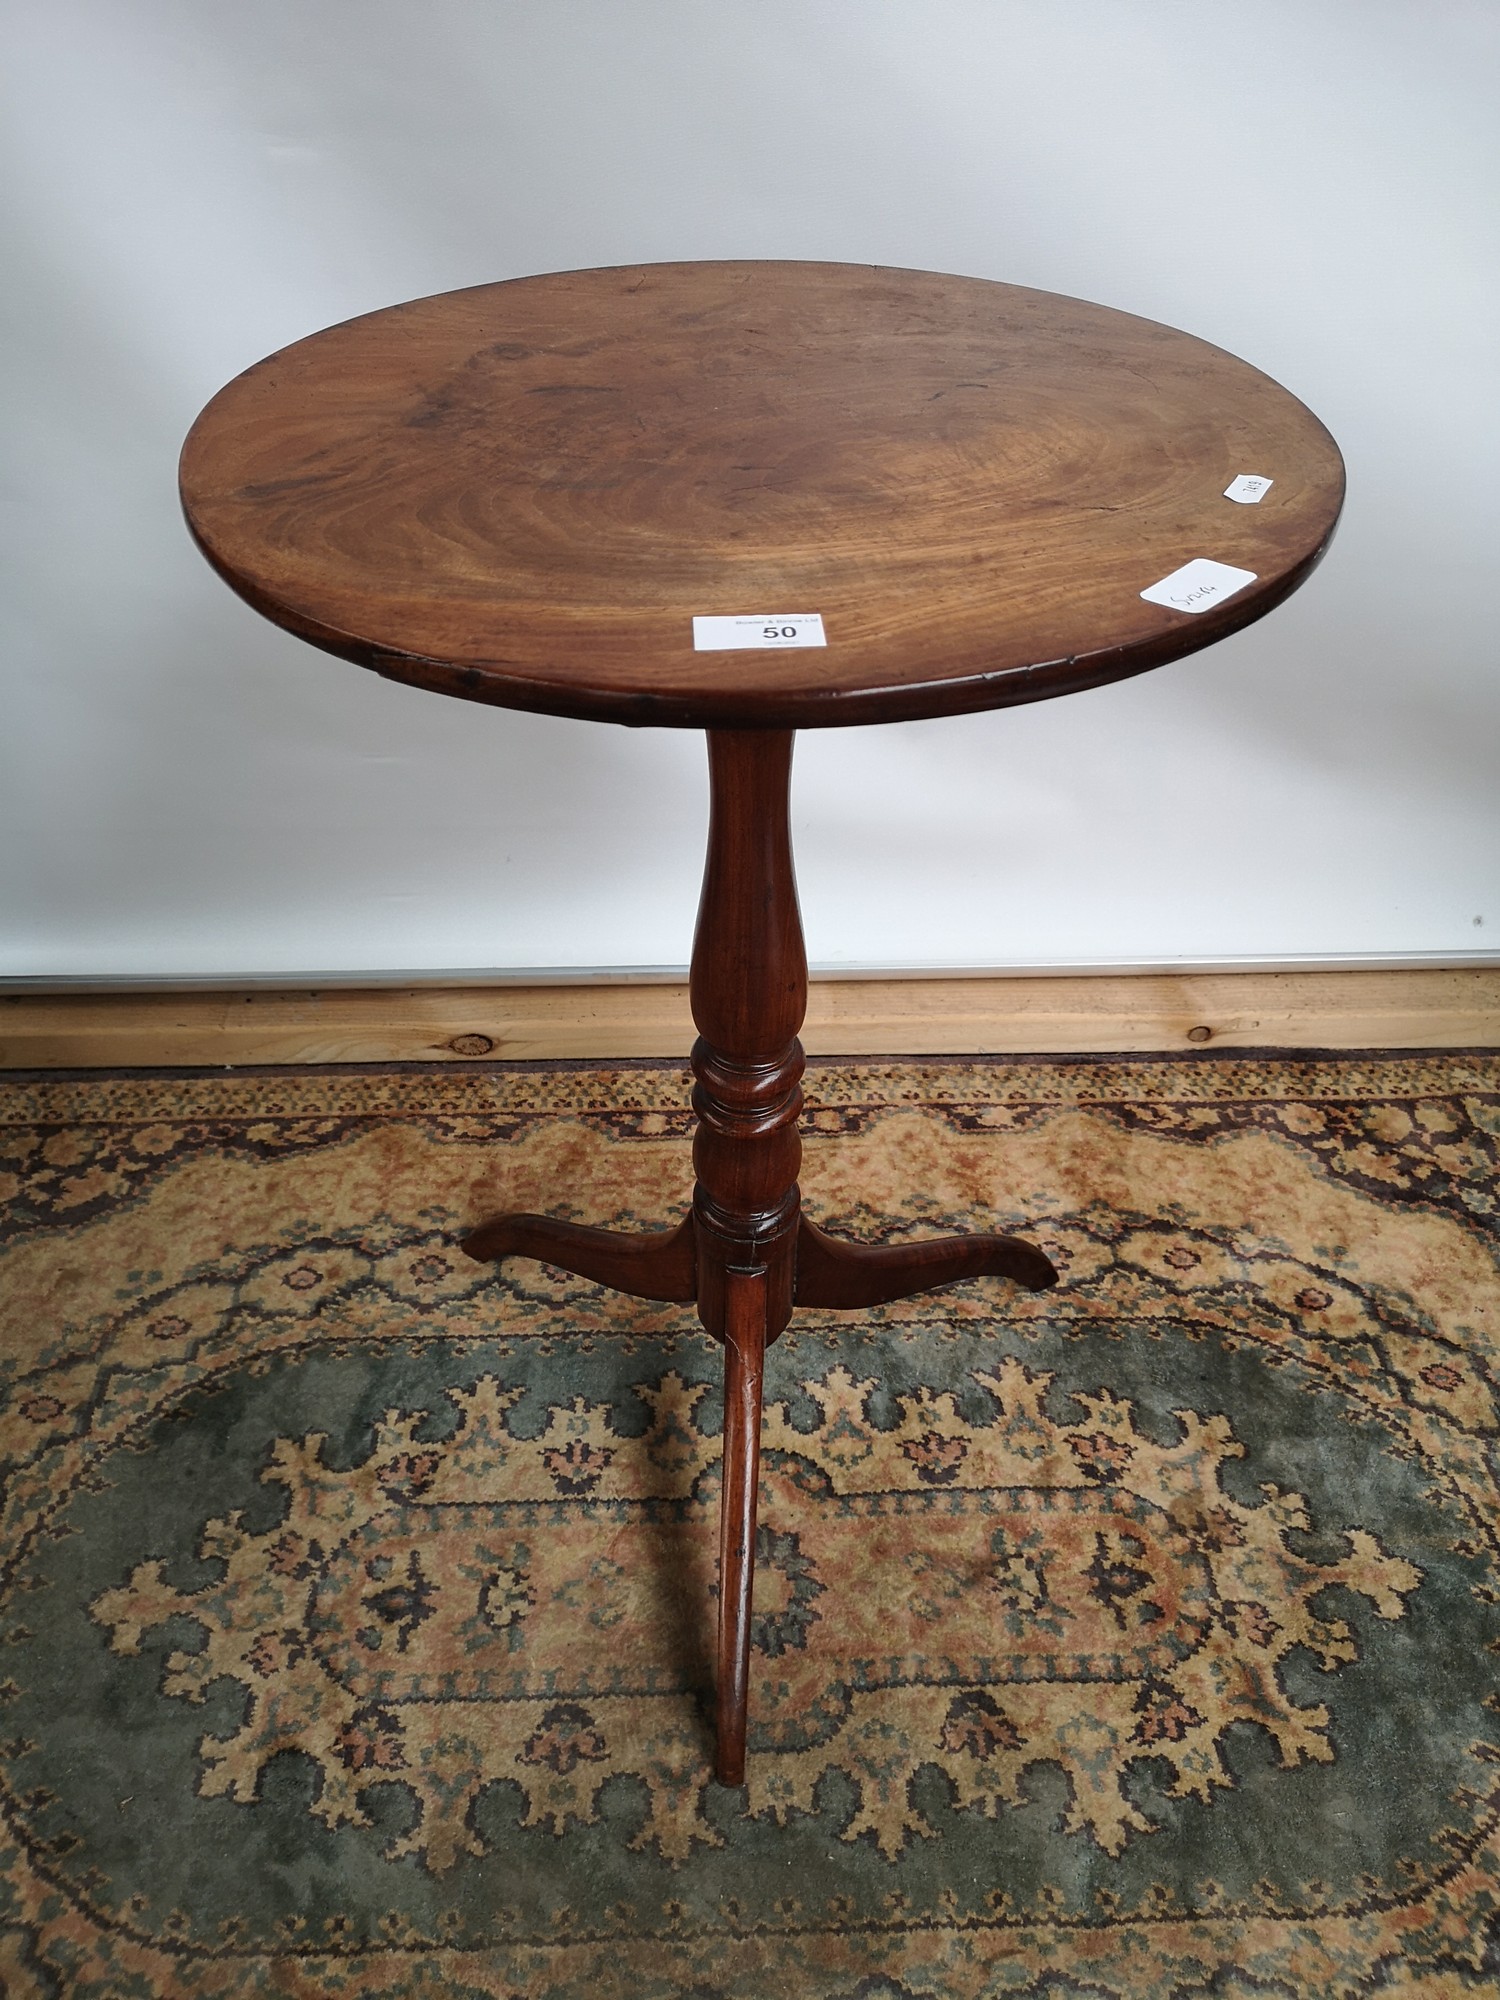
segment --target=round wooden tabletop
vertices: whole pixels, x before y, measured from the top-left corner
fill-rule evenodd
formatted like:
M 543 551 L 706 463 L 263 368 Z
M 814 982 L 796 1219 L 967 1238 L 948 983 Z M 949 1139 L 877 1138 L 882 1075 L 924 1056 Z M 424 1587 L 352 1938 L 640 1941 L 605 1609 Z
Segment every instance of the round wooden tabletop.
M 1182 332 L 1092 304 L 982 280 L 861 265 L 726 262 L 599 269 L 513 280 L 414 301 L 320 332 L 251 367 L 208 404 L 184 446 L 180 478 L 187 519 L 209 561 L 257 610 L 313 643 L 406 682 L 489 703 L 637 724 L 786 727 L 894 720 L 1031 701 L 1127 676 L 1207 644 L 1263 615 L 1305 578 L 1330 539 L 1343 497 L 1342 460 L 1328 432 L 1296 398 L 1250 365 Z M 694 640 L 725 633 L 754 642 L 701 651 Z M 695 628 L 700 618 L 757 620 L 742 627 Z

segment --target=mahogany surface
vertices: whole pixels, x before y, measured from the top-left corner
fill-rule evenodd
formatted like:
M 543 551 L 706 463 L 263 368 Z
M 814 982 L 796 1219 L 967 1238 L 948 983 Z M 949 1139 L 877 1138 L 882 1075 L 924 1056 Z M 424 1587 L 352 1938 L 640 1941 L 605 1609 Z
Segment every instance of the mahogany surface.
M 535 1256 L 639 1297 L 688 1303 L 726 1351 L 717 1652 L 716 1775 L 729 1786 L 744 1780 L 764 1355 L 797 1307 L 858 1310 L 972 1277 L 1003 1277 L 1038 1291 L 1058 1282 L 1042 1250 L 1007 1234 L 863 1245 L 832 1238 L 801 1213 L 798 1180 L 807 971 L 788 824 L 794 727 L 932 715 L 1038 699 L 1125 676 L 1201 647 L 1260 616 L 1306 577 L 1331 536 L 1343 494 L 1338 449 L 1309 411 L 1261 373 L 1189 336 L 1106 309 L 983 281 L 838 265 L 703 264 L 570 273 L 478 288 L 376 313 L 300 342 L 242 375 L 209 404 L 184 446 L 181 483 L 189 523 L 210 561 L 258 610 L 319 645 L 398 679 L 474 700 L 585 717 L 708 728 L 711 802 L 708 851 L 691 966 L 696 1178 L 691 1209 L 674 1228 L 629 1235 L 528 1213 L 490 1218 L 462 1240 L 476 1260 Z M 827 648 L 694 653 L 695 614 L 823 614 Z M 1200 616 L 1146 603 L 1138 593 L 1196 556 L 1255 571 L 1256 581 Z M 1273 482 L 1258 505 L 1236 506 L 1222 491 L 1241 472 Z
M 1328 432 L 1302 404 L 1259 370 L 1190 335 L 1103 307 L 989 281 L 867 266 L 800 263 L 702 263 L 628 267 L 518 279 L 414 301 L 323 331 L 251 367 L 210 402 L 185 443 L 180 478 L 187 519 L 210 562 L 261 612 L 316 644 L 403 681 L 480 701 L 635 724 L 796 727 L 929 716 L 1028 701 L 1127 676 L 1205 645 L 1261 616 L 1302 580 L 1327 544 L 1342 502 L 1342 461 Z M 693 615 L 822 613 L 827 648 L 696 654 Z M 1258 581 L 1198 616 L 1144 602 L 1138 593 L 1198 555 L 1254 571 Z M 1242 471 L 1274 480 L 1260 505 L 1236 506 L 1222 491 Z

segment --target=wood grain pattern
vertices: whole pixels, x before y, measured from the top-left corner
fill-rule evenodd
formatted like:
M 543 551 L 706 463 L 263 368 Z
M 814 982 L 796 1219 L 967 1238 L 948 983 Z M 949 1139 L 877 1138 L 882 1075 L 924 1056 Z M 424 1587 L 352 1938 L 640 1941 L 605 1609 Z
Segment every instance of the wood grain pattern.
M 698 263 L 554 274 L 453 292 L 369 315 L 301 341 L 246 372 L 209 403 L 184 446 L 180 478 L 188 522 L 211 563 L 257 610 L 318 645 L 398 679 L 475 700 L 583 717 L 680 726 L 797 727 L 951 713 L 1038 699 L 1129 675 L 1207 644 L 1261 616 L 1303 579 L 1332 535 L 1344 489 L 1338 449 L 1306 407 L 1258 370 L 1191 336 L 1107 308 L 983 280 L 833 263 Z M 693 615 L 821 612 L 827 649 L 695 654 Z M 1140 591 L 1199 555 L 1254 571 L 1258 582 L 1196 617 L 1143 602 Z M 1275 481 L 1259 506 L 1227 502 L 1223 487 L 1247 470 Z
M 810 1055 L 1169 1052 L 1189 1048 L 1500 1048 L 1500 969 L 1420 970 L 812 980 L 801 1038 Z M 481 1060 L 680 1059 L 693 1034 L 687 987 L 682 983 L 455 986 L 419 988 L 23 994 L 0 995 L 0 1070 L 405 1061 L 460 1064 Z

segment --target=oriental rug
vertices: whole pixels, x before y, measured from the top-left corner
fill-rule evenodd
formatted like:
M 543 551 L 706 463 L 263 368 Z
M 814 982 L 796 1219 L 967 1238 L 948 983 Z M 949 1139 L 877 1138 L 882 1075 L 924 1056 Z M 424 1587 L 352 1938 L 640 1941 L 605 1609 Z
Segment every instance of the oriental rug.
M 13 1078 L 1 1086 L 0 1989 L 14 2000 L 286 1995 L 403 2000 L 1159 2000 L 1500 1994 L 1500 1282 L 1496 1264 L 1500 1057 L 1448 1055 L 854 1062 L 811 1070 L 804 1199 L 827 1228 L 863 1239 L 968 1227 L 1026 1230 L 1061 1267 L 1061 1287 L 1038 1297 L 989 1279 L 861 1315 L 801 1312 L 769 1356 L 747 1788 L 708 1782 L 720 1366 L 691 1311 L 616 1297 L 538 1263 L 475 1267 L 455 1238 L 492 1210 L 532 1207 L 627 1227 L 673 1220 L 690 1188 L 686 1073 L 671 1065 L 409 1067 Z

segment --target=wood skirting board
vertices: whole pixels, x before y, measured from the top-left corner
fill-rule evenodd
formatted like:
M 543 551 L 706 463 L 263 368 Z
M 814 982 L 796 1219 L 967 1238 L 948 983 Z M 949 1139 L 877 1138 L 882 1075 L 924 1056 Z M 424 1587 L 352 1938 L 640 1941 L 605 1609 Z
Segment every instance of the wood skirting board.
M 1196 1048 L 1500 1048 L 1500 969 L 814 980 L 803 1041 L 810 1055 L 1163 1052 Z M 685 1057 L 694 1036 L 685 983 L 187 992 L 0 995 L 0 1069 L 279 1064 L 328 1062 Z

